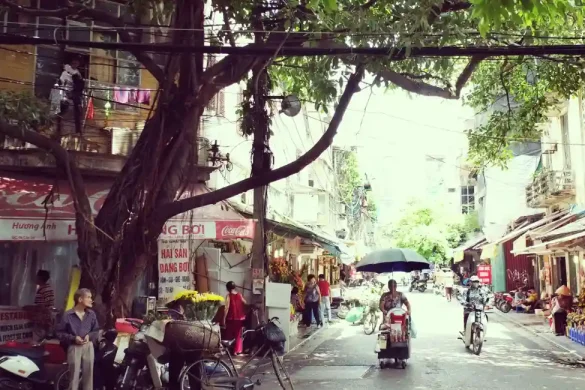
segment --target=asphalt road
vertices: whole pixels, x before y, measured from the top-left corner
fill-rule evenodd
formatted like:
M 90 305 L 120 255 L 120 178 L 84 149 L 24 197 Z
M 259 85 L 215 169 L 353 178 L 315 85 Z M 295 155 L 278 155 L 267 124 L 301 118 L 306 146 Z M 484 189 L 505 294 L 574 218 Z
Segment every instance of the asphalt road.
M 341 321 L 325 329 L 302 347 L 285 357 L 286 365 L 293 379 L 296 390 L 313 389 L 378 389 L 399 388 L 404 390 L 489 388 L 493 390 L 506 389 L 560 389 L 582 388 L 585 381 L 585 369 L 574 367 L 561 362 L 574 357 L 506 320 L 505 316 L 491 315 L 485 344 L 481 356 L 476 356 L 466 350 L 461 340 L 457 339 L 457 333 L 462 327 L 462 307 L 456 302 L 447 303 L 445 299 L 430 292 L 423 293 L 406 293 L 412 304 L 413 320 L 419 336 L 412 341 L 412 353 L 406 369 L 379 369 L 376 355 L 374 351 L 376 337 L 364 335 L 361 326 L 352 326 Z M 260 390 L 270 390 L 279 388 L 270 376 L 265 376 Z

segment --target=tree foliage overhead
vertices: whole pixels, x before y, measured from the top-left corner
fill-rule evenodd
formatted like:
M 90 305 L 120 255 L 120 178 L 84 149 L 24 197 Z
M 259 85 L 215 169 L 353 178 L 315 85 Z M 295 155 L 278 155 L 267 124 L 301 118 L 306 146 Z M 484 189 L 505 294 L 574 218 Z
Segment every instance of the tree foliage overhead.
M 447 263 L 451 255 L 451 250 L 459 246 L 469 238 L 469 234 L 478 230 L 477 222 L 471 214 L 460 220 L 455 220 L 451 217 L 444 215 L 440 210 L 412 203 L 408 208 L 392 230 L 383 233 L 390 242 L 392 247 L 412 249 L 430 261 L 439 264 Z
M 124 46 L 159 83 L 157 103 L 121 173 L 116 179 L 100 212 L 94 219 L 79 169 L 59 144 L 33 130 L 35 126 L 0 118 L 0 132 L 33 144 L 53 154 L 58 164 L 66 172 L 75 200 L 79 249 L 84 285 L 95 288 L 97 301 L 110 309 L 127 305 L 137 278 L 154 259 L 157 238 L 166 219 L 188 210 L 214 203 L 295 173 L 311 162 L 330 145 L 352 95 L 366 70 L 373 76 L 374 83 L 423 95 L 451 99 L 461 98 L 464 87 L 476 70 L 480 68 L 468 100 L 478 111 L 502 94 L 489 79 L 505 60 L 488 61 L 484 55 L 467 58 L 404 58 L 399 61 L 358 55 L 285 58 L 279 55 L 279 47 L 314 47 L 327 48 L 378 47 L 411 47 L 479 44 L 505 45 L 504 38 L 491 32 L 522 34 L 505 38 L 520 44 L 544 41 L 538 37 L 539 31 L 566 32 L 580 26 L 582 9 L 566 5 L 564 1 L 474 0 L 257 0 L 242 1 L 212 0 L 210 11 L 203 0 L 128 0 L 126 13 L 120 19 L 92 6 L 92 1 L 58 1 L 49 9 L 37 9 L 20 6 L 18 0 L 0 0 L 0 7 L 28 17 L 42 16 L 92 21 L 116 30 L 123 45 L 146 43 L 153 45 L 231 46 L 271 48 L 272 56 L 234 54 L 218 56 L 211 62 L 199 51 L 171 51 L 156 61 L 151 51 Z M 337 108 L 327 132 L 306 154 L 293 163 L 209 193 L 177 199 L 195 173 L 196 150 L 195 145 L 205 109 L 218 92 L 230 85 L 249 80 L 252 72 L 258 74 L 268 70 L 270 84 L 313 102 L 324 110 L 336 103 Z M 507 64 L 517 64 L 507 77 L 509 94 L 518 104 L 538 102 L 533 93 L 524 93 L 520 80 L 520 62 L 530 64 L 530 58 L 508 60 Z M 554 70 L 550 60 L 540 58 L 536 76 L 543 88 L 562 87 L 567 67 L 563 64 L 558 65 L 564 72 Z M 506 151 L 501 145 L 512 127 L 502 127 L 507 121 L 500 120 L 484 132 L 491 138 L 495 133 L 494 151 Z M 257 84 L 253 79 L 251 99 L 260 102 Z M 560 22 L 560 15 L 567 16 L 567 21 Z

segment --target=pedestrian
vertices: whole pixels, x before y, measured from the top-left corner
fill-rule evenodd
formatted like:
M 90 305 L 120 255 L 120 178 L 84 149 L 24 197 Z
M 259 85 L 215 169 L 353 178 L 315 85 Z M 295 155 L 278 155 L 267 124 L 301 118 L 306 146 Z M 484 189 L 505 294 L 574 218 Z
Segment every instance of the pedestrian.
M 453 289 L 454 285 L 454 278 L 451 276 L 447 275 L 446 279 L 445 280 L 445 289 L 446 297 L 448 302 L 451 302 L 452 298 Z
M 235 340 L 233 351 L 234 355 L 240 355 L 243 351 L 243 341 L 242 337 L 243 325 L 246 318 L 245 304 L 247 303 L 243 296 L 236 290 L 236 286 L 233 281 L 229 281 L 226 285 L 228 293 L 226 296 L 225 321 L 225 336 L 227 340 Z
M 332 301 L 330 284 L 325 278 L 325 274 L 320 274 L 319 277 L 318 285 L 321 296 L 320 303 L 321 323 L 325 323 L 324 318 L 327 313 L 327 322 L 331 322 L 332 318 L 331 309 L 331 299 Z
M 74 295 L 74 300 L 75 304 L 74 308 L 65 312 L 61 321 L 57 329 L 57 336 L 67 352 L 67 359 L 70 370 L 70 390 L 79 390 L 79 383 L 80 373 L 83 372 L 82 379 L 82 390 L 93 390 L 94 350 L 94 343 L 99 339 L 99 327 L 97 317 L 94 311 L 92 310 L 93 302 L 92 294 L 90 290 L 83 288 L 76 291 Z
M 322 326 L 320 311 L 320 307 L 321 295 L 315 276 L 311 274 L 312 275 L 308 275 L 308 280 L 307 284 L 305 288 L 305 326 L 310 327 L 312 323 L 312 319 L 314 318 L 318 326 Z
M 34 306 L 30 308 L 32 312 L 33 324 L 33 337 L 35 341 L 42 341 L 48 334 L 53 326 L 51 313 L 54 306 L 55 297 L 54 296 L 54 291 L 49 282 L 50 278 L 50 272 L 42 269 L 37 272 L 36 277 L 37 288 L 34 299 Z

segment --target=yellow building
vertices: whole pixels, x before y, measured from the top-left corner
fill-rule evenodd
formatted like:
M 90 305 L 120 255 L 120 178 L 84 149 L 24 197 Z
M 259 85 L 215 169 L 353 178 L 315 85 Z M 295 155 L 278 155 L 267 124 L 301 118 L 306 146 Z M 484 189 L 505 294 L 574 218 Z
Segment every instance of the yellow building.
M 75 58 L 80 60 L 80 70 L 86 81 L 85 85 L 82 115 L 82 137 L 66 134 L 75 133 L 72 110 L 64 117 L 62 125 L 63 144 L 69 149 L 80 151 L 119 155 L 127 155 L 144 124 L 155 98 L 158 86 L 156 80 L 128 52 L 111 50 L 63 47 L 58 45 L 36 46 L 25 45 L 15 46 L 0 46 L 0 89 L 5 90 L 23 90 L 32 92 L 39 98 L 48 100 L 52 89 L 63 70 L 63 66 Z M 7 33 L 51 38 L 58 37 L 79 41 L 118 42 L 119 36 L 111 27 L 99 25 L 91 21 L 64 21 L 60 18 L 31 17 L 2 10 L 0 14 L 0 33 Z M 94 6 L 117 17 L 122 17 L 127 14 L 126 5 L 104 0 L 94 0 Z M 20 5 L 50 7 L 49 2 L 41 0 L 19 0 Z M 152 35 L 147 30 L 144 34 L 148 40 Z M 95 110 L 88 109 L 89 101 Z

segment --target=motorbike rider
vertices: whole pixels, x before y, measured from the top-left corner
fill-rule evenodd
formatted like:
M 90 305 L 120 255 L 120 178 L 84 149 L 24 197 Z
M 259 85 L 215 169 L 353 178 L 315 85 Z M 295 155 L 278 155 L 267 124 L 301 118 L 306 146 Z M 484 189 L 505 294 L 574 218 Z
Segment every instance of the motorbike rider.
M 465 299 L 464 303 L 466 304 L 464 308 L 464 322 L 463 333 L 465 333 L 466 326 L 468 318 L 472 310 L 472 306 L 477 304 L 484 305 L 486 301 L 486 298 L 480 287 L 480 279 L 476 276 L 472 276 L 470 279 L 470 286 L 465 295 Z
M 385 318 L 389 311 L 395 308 L 401 308 L 405 306 L 408 314 L 410 315 L 411 311 L 411 307 L 410 303 L 406 297 L 402 292 L 397 291 L 397 282 L 391 278 L 388 283 L 389 291 L 382 294 L 379 303 L 379 307 L 383 314 L 383 318 Z

